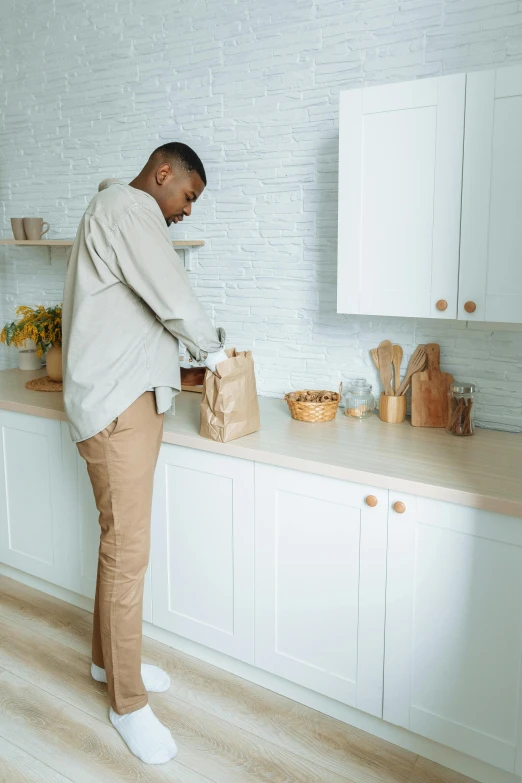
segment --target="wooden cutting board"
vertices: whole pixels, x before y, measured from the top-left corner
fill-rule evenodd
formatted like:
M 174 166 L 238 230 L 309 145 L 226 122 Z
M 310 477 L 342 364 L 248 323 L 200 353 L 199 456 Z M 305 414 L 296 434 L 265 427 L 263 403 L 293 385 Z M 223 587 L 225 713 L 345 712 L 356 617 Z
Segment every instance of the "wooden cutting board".
M 431 427 L 446 427 L 447 423 L 449 401 L 448 396 L 449 387 L 453 379 L 453 375 L 440 371 L 440 347 L 437 343 L 426 345 L 427 365 L 425 370 L 414 374 L 412 378 L 412 395 L 411 422 L 412 426 Z

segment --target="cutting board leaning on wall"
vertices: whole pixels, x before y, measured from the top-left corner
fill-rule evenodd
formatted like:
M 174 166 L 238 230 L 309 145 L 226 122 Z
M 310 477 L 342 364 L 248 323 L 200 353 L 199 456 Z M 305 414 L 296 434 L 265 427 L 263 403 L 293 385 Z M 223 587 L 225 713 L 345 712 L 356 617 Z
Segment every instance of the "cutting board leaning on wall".
M 450 385 L 453 380 L 453 375 L 440 371 L 440 346 L 436 344 L 428 344 L 426 348 L 427 360 L 426 370 L 413 374 L 412 381 L 411 425 L 425 427 L 446 427 L 447 423 L 449 402 L 448 395 Z

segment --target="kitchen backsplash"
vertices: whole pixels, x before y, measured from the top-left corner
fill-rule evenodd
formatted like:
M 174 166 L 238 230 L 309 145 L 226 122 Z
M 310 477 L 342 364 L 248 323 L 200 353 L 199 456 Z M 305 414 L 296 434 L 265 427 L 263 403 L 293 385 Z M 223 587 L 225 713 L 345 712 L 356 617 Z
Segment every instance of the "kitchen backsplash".
M 522 63 L 522 4 L 487 0 L 372 2 L 333 0 L 243 0 L 240 4 L 223 0 L 168 2 L 92 0 L 79 16 L 76 3 L 57 0 L 52 6 L 12 0 L 1 4 L 0 15 L 4 45 L 0 53 L 0 222 L 3 237 L 10 237 L 10 216 L 40 215 L 51 223 L 50 237 L 71 238 L 86 205 L 105 176 L 133 177 L 154 147 L 174 139 L 193 145 L 205 163 L 209 185 L 185 225 L 170 229 L 174 239 L 205 238 L 205 248 L 191 252 L 191 278 L 216 323 L 227 328 L 228 343 L 255 351 L 259 392 L 270 396 L 304 386 L 337 387 L 338 382 L 362 374 L 378 387 L 379 381 L 367 351 L 386 337 L 404 346 L 406 360 L 417 342 L 440 342 L 443 369 L 480 385 L 476 417 L 481 426 L 522 431 L 522 326 L 336 315 L 338 90 L 362 85 Z M 66 251 L 41 249 L 0 247 L 0 324 L 12 319 L 17 303 L 54 303 L 62 298 Z M 0 345 L 0 369 L 18 365 L 16 351 Z

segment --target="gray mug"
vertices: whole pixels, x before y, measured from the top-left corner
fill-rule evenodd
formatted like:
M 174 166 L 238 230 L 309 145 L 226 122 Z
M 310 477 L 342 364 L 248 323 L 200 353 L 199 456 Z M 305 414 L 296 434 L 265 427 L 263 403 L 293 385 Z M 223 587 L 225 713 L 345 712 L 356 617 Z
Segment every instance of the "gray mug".
M 31 240 L 40 240 L 50 227 L 48 223 L 44 222 L 43 218 L 23 218 L 23 226 L 25 231 L 26 239 Z M 48 227 L 44 231 L 43 227 L 44 225 Z

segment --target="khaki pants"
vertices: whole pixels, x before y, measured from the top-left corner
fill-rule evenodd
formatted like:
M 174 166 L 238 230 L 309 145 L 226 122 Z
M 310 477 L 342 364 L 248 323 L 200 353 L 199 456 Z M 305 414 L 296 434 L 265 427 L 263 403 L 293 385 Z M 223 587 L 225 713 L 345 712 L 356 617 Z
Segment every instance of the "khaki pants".
M 144 393 L 101 432 L 77 444 L 79 452 L 86 461 L 98 510 L 101 532 L 93 623 L 92 658 L 96 665 L 105 669 L 111 706 L 120 715 L 142 708 L 149 701 L 141 676 L 143 586 L 150 553 L 150 522 L 154 473 L 163 434 L 163 414 L 157 414 L 154 391 Z

